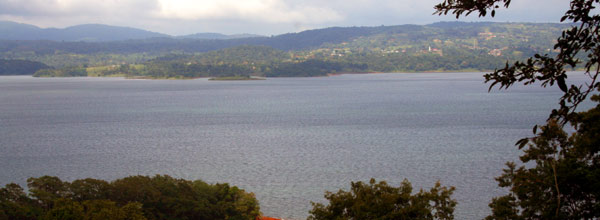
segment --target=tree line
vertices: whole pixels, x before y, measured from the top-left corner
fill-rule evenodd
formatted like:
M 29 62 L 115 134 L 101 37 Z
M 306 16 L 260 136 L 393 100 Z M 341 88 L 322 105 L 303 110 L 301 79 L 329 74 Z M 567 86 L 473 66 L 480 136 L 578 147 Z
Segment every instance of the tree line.
M 367 52 L 348 53 L 342 56 L 332 56 L 330 52 L 300 53 L 287 52 L 264 46 L 241 46 L 233 48 L 194 55 L 178 54 L 170 54 L 162 56 L 137 64 L 116 64 L 105 66 L 91 66 L 83 65 L 44 69 L 36 72 L 34 76 L 54 77 L 77 76 L 115 76 L 161 78 L 187 78 L 210 77 L 242 76 L 291 77 L 321 76 L 337 73 L 389 72 L 457 71 L 485 71 L 503 66 L 503 60 L 481 51 L 466 52 L 461 50 L 446 50 L 444 55 L 426 52 L 415 54 L 394 53 L 386 54 Z
M 193 181 L 178 179 L 165 175 L 150 176 L 131 176 L 109 182 L 92 178 L 80 179 L 69 182 L 60 180 L 58 177 L 44 176 L 37 178 L 30 178 L 26 181 L 30 193 L 26 194 L 21 186 L 11 183 L 0 189 L 0 220 L 26 220 L 33 219 L 56 220 L 100 220 L 111 219 L 122 220 L 177 219 L 214 220 L 218 219 L 237 220 L 253 220 L 261 216 L 259 204 L 254 195 L 236 187 L 225 184 L 208 184 L 200 180 Z M 373 219 L 383 215 L 385 219 L 452 219 L 454 208 L 457 202 L 451 198 L 455 187 L 443 187 L 438 183 L 428 191 L 423 191 L 413 194 L 411 184 L 406 180 L 398 187 L 393 187 L 384 182 L 376 182 L 373 178 L 369 183 L 353 182 L 349 192 L 326 193 L 325 197 L 331 201 L 329 206 L 314 202 L 309 219 L 339 219 L 335 216 L 343 216 L 347 219 Z
M 39 62 L 24 60 L 14 60 L 0 59 L 0 75 L 31 75 L 40 70 L 49 68 L 51 67 L 43 63 Z
M 225 184 L 209 184 L 200 180 L 192 181 L 174 178 L 164 175 L 150 176 L 131 176 L 109 182 L 102 180 L 88 178 L 80 179 L 70 182 L 63 181 L 56 177 L 44 176 L 37 178 L 28 178 L 27 183 L 29 194 L 25 194 L 22 187 L 16 184 L 8 184 L 0 190 L 0 219 L 15 220 L 26 219 L 69 220 L 84 219 L 88 220 L 115 219 L 129 220 L 160 219 L 242 219 L 253 220 L 260 215 L 259 205 L 254 195 L 236 187 Z

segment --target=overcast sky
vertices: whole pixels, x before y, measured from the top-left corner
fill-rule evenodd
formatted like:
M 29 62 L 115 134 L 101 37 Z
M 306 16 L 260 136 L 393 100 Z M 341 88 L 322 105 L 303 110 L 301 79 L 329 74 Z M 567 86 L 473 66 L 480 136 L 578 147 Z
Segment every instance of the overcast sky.
M 202 32 L 215 32 L 227 34 L 247 33 L 267 35 L 272 35 L 333 26 L 369 26 L 411 24 L 427 24 L 440 21 L 456 21 L 453 15 L 443 16 L 431 15 L 434 11 L 433 6 L 443 0 L 0 0 L 0 19 L 31 24 L 42 27 L 65 27 L 74 25 L 91 23 L 133 27 L 174 35 L 181 35 Z M 569 0 L 514 0 L 510 8 L 497 11 L 495 21 L 524 22 L 557 22 L 569 6 Z M 472 15 L 459 21 L 476 21 L 489 20 Z

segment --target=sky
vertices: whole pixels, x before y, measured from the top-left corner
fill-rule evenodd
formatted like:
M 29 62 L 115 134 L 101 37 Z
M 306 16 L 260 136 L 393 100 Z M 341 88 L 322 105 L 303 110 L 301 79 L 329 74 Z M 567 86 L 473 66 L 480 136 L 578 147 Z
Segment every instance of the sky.
M 335 26 L 370 26 L 412 24 L 428 24 L 441 21 L 456 21 L 455 16 L 449 15 L 444 16 L 432 15 L 434 11 L 433 6 L 444 0 L 0 0 L 0 20 L 4 20 L 30 24 L 45 28 L 50 27 L 62 28 L 80 24 L 102 24 L 131 27 L 173 35 L 183 35 L 196 33 L 211 32 L 227 34 L 238 34 L 245 33 L 267 35 L 274 35 Z M 569 6 L 569 0 L 513 0 L 509 9 L 497 10 L 495 18 L 480 18 L 473 14 L 457 21 L 535 22 L 558 22 Z

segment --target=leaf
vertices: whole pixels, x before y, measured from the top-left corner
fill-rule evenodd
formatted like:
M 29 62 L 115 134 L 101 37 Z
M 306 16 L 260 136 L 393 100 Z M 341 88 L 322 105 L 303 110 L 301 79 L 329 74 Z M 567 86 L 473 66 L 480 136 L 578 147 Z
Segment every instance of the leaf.
M 527 138 L 522 138 L 524 139 L 519 139 L 521 140 L 517 141 L 515 145 L 517 145 L 519 149 L 522 149 L 529 141 L 529 139 Z
M 536 134 L 537 132 L 538 125 L 535 125 L 533 128 L 533 133 Z
M 561 75 L 557 77 L 557 83 L 559 87 L 563 92 L 567 93 L 568 91 L 568 87 L 566 85 L 565 80 L 565 76 L 563 75 Z

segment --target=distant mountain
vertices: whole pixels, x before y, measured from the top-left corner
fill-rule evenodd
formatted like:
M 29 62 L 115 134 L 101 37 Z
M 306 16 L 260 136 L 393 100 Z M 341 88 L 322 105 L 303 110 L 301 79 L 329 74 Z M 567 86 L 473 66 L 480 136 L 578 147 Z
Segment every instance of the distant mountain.
M 41 35 L 41 29 L 38 27 L 32 25 L 13 22 L 7 21 L 0 21 L 0 39 L 11 40 L 21 40 L 19 39 L 26 40 L 24 39 L 31 40 L 36 39 L 36 40 L 40 39 Z
M 57 39 L 63 39 L 66 41 L 116 41 L 134 39 L 159 38 L 162 37 L 170 37 L 169 35 L 138 29 L 127 27 L 121 27 L 98 24 L 86 24 L 69 27 L 64 29 L 48 29 L 55 32 L 55 35 L 50 35 Z
M 168 35 L 134 28 L 114 26 L 98 24 L 86 24 L 73 26 L 65 28 L 42 28 L 32 25 L 7 21 L 0 21 L 0 40 L 42 40 L 59 41 L 76 42 L 80 41 L 91 42 L 106 42 L 113 41 L 136 40 L 154 38 L 198 39 L 212 40 L 217 39 L 222 40 L 246 38 L 265 37 L 260 35 L 248 34 L 227 35 L 218 33 L 200 33 L 175 37 Z
M 0 21 L 0 39 L 5 40 L 40 40 L 63 41 L 80 41 L 95 42 L 118 41 L 136 39 L 159 38 L 170 37 L 169 35 L 132 28 L 113 26 L 98 24 L 87 24 L 74 26 L 61 29 L 57 28 L 40 28 L 32 25 L 6 21 Z
M 76 56 L 68 56 L 68 54 L 88 55 L 97 54 L 118 54 L 132 62 L 139 62 L 171 53 L 197 53 L 220 50 L 244 45 L 265 46 L 284 51 L 307 51 L 318 50 L 319 54 L 329 49 L 329 56 L 344 56 L 348 54 L 381 53 L 385 54 L 434 52 L 441 55 L 451 55 L 450 51 L 470 51 L 470 53 L 492 54 L 509 58 L 519 58 L 537 53 L 550 53 L 554 51 L 552 47 L 563 29 L 569 28 L 570 24 L 546 23 L 502 23 L 480 22 L 443 22 L 426 25 L 408 25 L 365 27 L 335 27 L 311 30 L 268 37 L 259 37 L 223 39 L 226 35 L 212 33 L 196 34 L 189 38 L 176 38 L 158 34 L 164 37 L 115 41 L 83 41 L 13 40 L 2 40 L 2 36 L 14 36 L 27 32 L 55 31 L 60 30 L 65 34 L 87 29 L 92 34 L 98 36 L 110 31 L 98 31 L 102 29 L 120 28 L 101 25 L 84 25 L 63 29 L 40 29 L 34 26 L 3 21 L 0 25 L 0 59 L 24 59 L 40 61 L 52 66 L 59 66 L 85 63 L 89 60 Z M 95 60 L 99 62 L 116 62 L 114 56 L 105 60 Z M 39 37 L 34 34 L 30 34 L 30 38 Z M 109 36 L 95 39 L 110 39 Z M 128 28 L 121 28 L 125 30 L 136 30 Z M 303 56 L 314 56 L 308 53 Z M 80 36 L 74 39 L 84 39 Z M 5 31 L 9 29 L 17 31 Z
M 197 33 L 195 34 L 179 36 L 175 38 L 184 39 L 220 39 L 224 40 L 229 39 L 250 38 L 261 37 L 265 37 L 261 35 L 248 34 L 244 34 L 228 35 L 217 33 Z
M 498 68 L 508 61 L 522 60 L 535 54 L 553 54 L 557 52 L 553 47 L 557 37 L 572 24 L 542 23 L 443 22 L 426 25 L 409 25 L 362 27 L 333 27 L 267 37 L 253 37 L 229 39 L 227 35 L 212 33 L 203 33 L 181 37 L 161 37 L 115 41 L 98 41 L 0 40 L 0 59 L 13 60 L 19 59 L 42 62 L 57 69 L 47 71 L 45 75 L 79 75 L 86 66 L 92 75 L 118 75 L 123 73 L 156 77 L 184 77 L 217 76 L 221 74 L 255 74 L 263 76 L 304 76 L 337 72 L 351 72 L 462 71 L 480 71 Z M 50 32 L 60 30 L 63 34 L 85 30 L 99 39 L 111 39 L 102 35 L 106 26 L 84 25 L 64 29 L 41 29 Z M 37 27 L 4 22 L 0 29 L 20 29 L 12 34 L 41 30 Z M 13 75 L 17 71 L 7 71 Z

